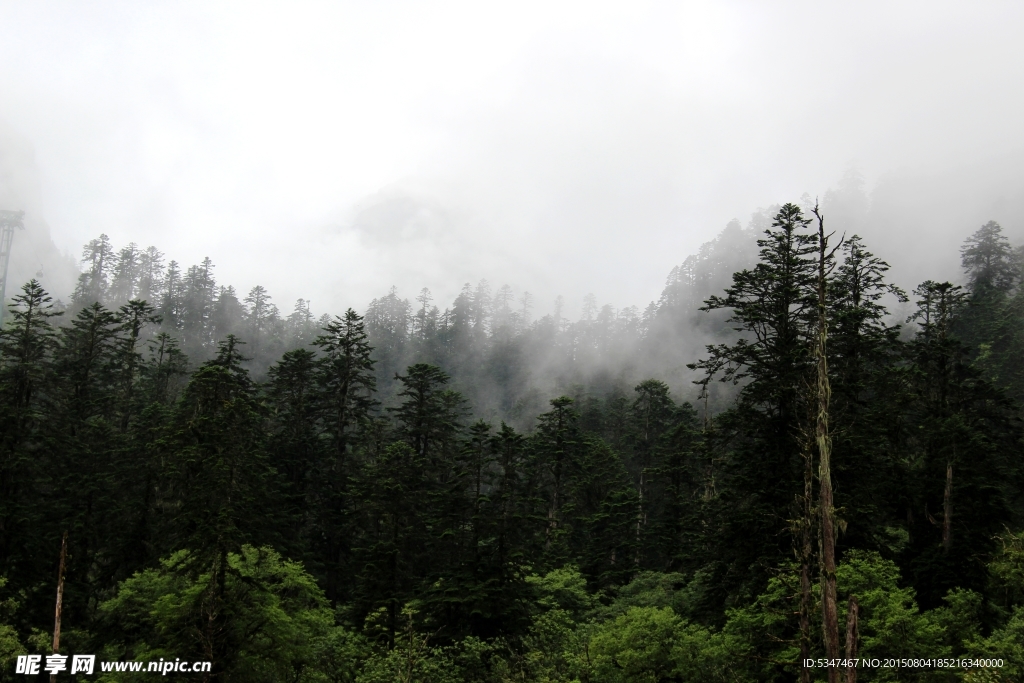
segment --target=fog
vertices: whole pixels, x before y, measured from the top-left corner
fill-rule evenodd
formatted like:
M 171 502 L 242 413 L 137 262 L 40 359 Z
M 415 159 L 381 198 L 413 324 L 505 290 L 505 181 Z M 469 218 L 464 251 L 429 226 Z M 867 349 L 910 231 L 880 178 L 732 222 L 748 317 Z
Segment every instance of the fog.
M 1024 101 L 1020 3 L 856 3 L 842 7 L 809 2 L 607 3 L 157 3 L 6 3 L 0 13 L 0 209 L 26 209 L 26 232 L 16 236 L 9 292 L 38 271 L 57 296 L 69 295 L 81 244 L 105 231 L 115 244 L 154 245 L 184 265 L 212 257 L 219 281 L 243 291 L 262 283 L 284 310 L 304 296 L 317 314 L 364 306 L 394 285 L 410 300 L 424 286 L 442 303 L 479 278 L 533 292 L 540 315 L 562 294 L 572 314 L 588 292 L 617 307 L 644 305 L 660 295 L 667 273 L 735 218 L 745 222 L 757 208 L 827 193 L 853 168 L 864 177 L 862 207 L 837 214 L 835 227 L 861 231 L 873 251 L 893 263 L 895 280 L 909 289 L 924 278 L 957 278 L 959 242 L 988 219 L 1000 221 L 1013 242 L 1024 236 Z

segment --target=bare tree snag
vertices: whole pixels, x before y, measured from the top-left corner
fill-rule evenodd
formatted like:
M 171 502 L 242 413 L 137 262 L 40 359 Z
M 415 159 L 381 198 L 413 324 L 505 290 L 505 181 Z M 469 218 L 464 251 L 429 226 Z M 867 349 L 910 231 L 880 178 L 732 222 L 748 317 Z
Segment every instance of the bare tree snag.
M 826 353 L 827 341 L 826 276 L 831 255 L 828 251 L 828 237 L 824 232 L 823 215 L 816 205 L 813 211 L 818 223 L 817 329 L 815 345 L 815 354 L 817 363 L 816 384 L 817 412 L 815 434 L 819 455 L 820 509 L 822 604 L 822 623 L 826 657 L 833 660 L 839 658 L 839 647 L 836 585 L 835 540 L 836 531 L 830 461 L 832 444 L 829 429 L 829 407 L 831 394 Z M 828 667 L 828 683 L 838 683 L 840 670 L 836 667 Z
M 859 612 L 859 606 L 855 596 L 851 595 L 849 599 L 846 632 L 846 647 L 845 654 L 847 663 L 845 683 L 856 683 L 857 675 L 857 668 L 854 662 L 858 655 L 859 628 L 858 624 Z
M 61 626 L 62 604 L 64 588 L 68 531 L 65 531 L 63 535 L 60 555 L 58 575 L 57 590 L 55 613 L 55 622 L 52 645 L 52 654 L 58 654 L 59 650 Z M 50 679 L 51 683 L 55 683 L 56 679 L 56 674 L 51 674 Z

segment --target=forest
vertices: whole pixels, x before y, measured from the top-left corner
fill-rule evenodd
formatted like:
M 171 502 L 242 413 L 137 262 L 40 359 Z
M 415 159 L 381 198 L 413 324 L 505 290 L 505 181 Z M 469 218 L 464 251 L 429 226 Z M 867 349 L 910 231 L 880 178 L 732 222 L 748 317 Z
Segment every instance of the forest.
M 410 302 L 393 289 L 362 310 L 317 316 L 304 299 L 284 314 L 260 285 L 243 294 L 217 282 L 210 259 L 186 268 L 153 247 L 115 247 L 105 234 L 85 245 L 77 289 L 65 304 L 30 280 L 10 300 L 0 339 L 0 680 L 13 680 L 17 654 L 51 652 L 62 539 L 67 538 L 59 650 L 108 660 L 207 660 L 206 681 L 393 682 L 947 681 L 1024 681 L 1024 363 L 1024 249 L 1009 242 L 998 223 L 964 227 L 961 280 L 897 287 L 883 258 L 857 235 L 835 233 L 817 208 L 790 203 L 760 211 L 746 227 L 734 222 L 671 273 L 661 298 L 644 309 L 601 306 L 589 296 L 576 322 L 556 312 L 533 319 L 531 295 L 479 282 L 442 309 L 425 288 Z M 804 666 L 805 659 L 894 658 L 891 667 Z M 1001 667 L 914 665 L 906 659 L 999 660 Z M 96 671 L 97 680 L 142 680 L 153 675 Z

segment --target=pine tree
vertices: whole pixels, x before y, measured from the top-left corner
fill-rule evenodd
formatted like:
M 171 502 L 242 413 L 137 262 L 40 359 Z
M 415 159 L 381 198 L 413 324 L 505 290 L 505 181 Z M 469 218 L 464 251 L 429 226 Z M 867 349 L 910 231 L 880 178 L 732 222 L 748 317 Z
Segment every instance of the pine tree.
M 212 262 L 207 256 L 200 264 L 189 267 L 182 280 L 181 292 L 180 321 L 182 332 L 182 341 L 187 351 L 194 354 L 208 349 L 213 343 L 212 331 L 209 324 L 217 291 Z
M 313 342 L 323 354 L 318 361 L 317 378 L 318 401 L 324 433 L 328 438 L 329 455 L 319 464 L 316 474 L 316 513 L 322 534 L 320 555 L 325 558 L 326 592 L 330 600 L 337 600 L 343 590 L 342 578 L 350 570 L 352 558 L 350 526 L 353 522 L 354 506 L 349 494 L 349 480 L 358 472 L 359 463 L 353 460 L 356 450 L 370 431 L 373 414 L 378 404 L 374 396 L 376 385 L 374 362 L 363 319 L 353 309 L 348 309 L 343 317 L 337 317 L 323 327 L 323 333 Z
M 736 406 L 717 420 L 717 428 L 729 434 L 730 453 L 724 475 L 736 499 L 727 516 L 729 527 L 720 538 L 722 558 L 734 566 L 734 581 L 760 583 L 764 575 L 750 574 L 748 567 L 777 565 L 789 551 L 779 532 L 791 517 L 791 504 L 802 489 L 804 462 L 799 436 L 807 421 L 803 395 L 811 374 L 810 340 L 816 303 L 815 262 L 810 256 L 815 250 L 816 237 L 804 231 L 810 222 L 794 203 L 780 208 L 764 238 L 759 240 L 760 260 L 754 268 L 736 272 L 724 296 L 711 296 L 701 311 L 731 310 L 729 321 L 741 337 L 734 343 L 707 347 L 709 357 L 689 367 L 741 384 Z
M 244 301 L 247 305 L 246 315 L 248 326 L 248 332 L 257 349 L 260 345 L 268 331 L 268 327 L 277 316 L 277 307 L 271 303 L 271 298 L 264 287 L 257 285 L 250 290 Z
M 183 313 L 184 299 L 183 286 L 179 264 L 173 260 L 168 264 L 159 311 L 166 327 L 177 330 L 183 326 Z
M 153 306 L 142 300 L 134 299 L 119 308 L 119 317 L 122 329 L 120 343 L 118 363 L 120 374 L 120 430 L 125 433 L 133 416 L 140 409 L 137 388 L 142 370 L 143 359 L 140 349 L 143 343 L 142 334 L 144 327 L 152 325 L 158 325 L 161 321 Z
M 420 457 L 436 465 L 446 454 L 450 454 L 460 430 L 460 422 L 462 410 L 460 397 L 446 390 L 450 377 L 438 367 L 425 364 L 415 364 L 407 368 L 406 375 L 395 375 L 402 388 L 397 395 L 404 400 L 399 406 L 389 409 L 399 423 L 399 432 Z
M 910 467 L 913 523 L 911 527 L 912 570 L 923 604 L 934 605 L 948 589 L 958 584 L 980 588 L 983 576 L 968 558 L 982 554 L 1005 519 L 1010 519 L 1011 501 L 1018 495 L 1019 469 L 1012 456 L 1020 432 L 1011 420 L 1011 408 L 1003 394 L 983 379 L 969 361 L 969 348 L 954 336 L 957 318 L 967 306 L 967 293 L 957 285 L 927 281 L 917 288 L 918 310 L 909 320 L 918 322 L 919 330 L 907 350 L 913 368 L 912 385 L 915 400 L 909 417 L 918 429 L 910 431 Z
M 36 498 L 35 492 L 37 469 L 41 464 L 37 456 L 38 440 L 46 437 L 41 431 L 53 427 L 45 422 L 46 417 L 43 393 L 50 376 L 50 364 L 55 345 L 55 333 L 49 319 L 62 314 L 54 309 L 51 298 L 35 279 L 22 286 L 21 294 L 13 297 L 10 316 L 0 334 L 0 576 L 18 576 L 30 573 L 19 564 L 26 559 L 27 541 L 33 530 L 30 525 L 37 521 L 31 511 Z
M 257 543 L 268 539 L 266 507 L 273 492 L 269 479 L 272 473 L 266 458 L 263 410 L 253 383 L 244 367 L 238 339 L 230 336 L 219 344 L 217 356 L 200 367 L 193 375 L 175 411 L 171 438 L 173 445 L 170 475 L 179 506 L 171 524 L 174 546 L 195 549 L 197 561 L 221 561 L 227 552 L 236 551 L 246 542 Z
M 563 509 L 566 503 L 569 478 L 578 464 L 581 436 L 578 424 L 580 415 L 573 407 L 573 399 L 564 396 L 550 400 L 552 410 L 538 417 L 538 427 L 532 446 L 536 466 L 544 472 L 544 487 L 547 524 L 545 540 L 545 553 L 551 557 L 550 561 L 557 567 L 560 559 L 565 561 L 568 550 L 563 522 Z
M 221 286 L 218 291 L 211 316 L 212 335 L 216 338 L 225 338 L 229 335 L 243 333 L 244 321 L 246 313 L 243 305 L 237 297 L 234 287 L 230 286 L 225 287 Z
M 398 297 L 396 288 L 392 287 L 386 296 L 371 301 L 365 313 L 365 329 L 374 351 L 373 357 L 376 363 L 378 386 L 387 401 L 392 398 L 395 387 L 392 380 L 405 363 L 411 307 L 408 301 Z
M 115 306 L 123 304 L 136 297 L 138 293 L 142 262 L 140 250 L 133 241 L 119 251 L 114 265 L 109 295 L 110 303 Z
M 829 283 L 829 368 L 832 381 L 832 401 L 837 424 L 834 440 L 836 478 L 844 483 L 836 490 L 836 506 L 847 526 L 839 541 L 843 545 L 884 550 L 888 539 L 888 532 L 905 514 L 905 502 L 902 492 L 903 474 L 899 464 L 901 421 L 907 401 L 908 373 L 899 336 L 901 327 L 887 323 L 888 312 L 883 303 L 886 296 L 902 303 L 908 299 L 902 290 L 886 282 L 889 265 L 866 250 L 860 237 L 854 235 L 845 241 L 842 248 L 843 257 Z
M 1015 263 L 1014 255 L 1007 239 L 1002 233 L 1002 227 L 996 221 L 989 221 L 965 241 L 961 249 L 962 265 L 969 278 L 969 285 L 972 292 L 978 293 L 983 290 L 992 289 L 1006 293 L 1013 287 L 1020 277 L 1019 264 Z
M 191 574 L 208 574 L 208 582 L 202 603 L 204 618 L 202 638 L 211 659 L 230 657 L 226 623 L 232 617 L 226 610 L 229 553 L 238 552 L 245 543 L 262 544 L 274 537 L 267 525 L 273 518 L 275 492 L 270 468 L 264 450 L 263 412 L 253 384 L 245 368 L 237 339 L 231 336 L 219 344 L 217 356 L 200 367 L 192 377 L 173 416 L 168 477 L 176 509 L 168 523 L 167 536 L 176 548 L 192 549 L 186 570 Z
M 659 380 L 649 379 L 638 384 L 634 389 L 637 395 L 631 406 L 633 432 L 633 478 L 636 483 L 637 499 L 635 538 L 637 551 L 634 562 L 637 567 L 646 567 L 650 558 L 657 555 L 660 548 L 650 547 L 657 545 L 651 537 L 658 526 L 659 504 L 663 494 L 658 475 L 663 463 L 665 440 L 676 419 L 676 408 L 669 394 L 669 387 Z
M 143 367 L 143 373 L 146 385 L 146 402 L 164 405 L 170 404 L 176 396 L 174 380 L 187 374 L 188 359 L 178 346 L 178 341 L 166 332 L 160 332 L 147 342 L 149 353 L 148 361 Z
M 139 274 L 137 294 L 137 298 L 148 301 L 157 306 L 164 286 L 164 264 L 163 260 L 164 254 L 155 247 L 151 245 L 139 254 Z
M 315 517 L 309 515 L 318 467 L 325 455 L 321 437 L 322 423 L 321 397 L 318 391 L 317 380 L 318 366 L 314 353 L 304 349 L 298 349 L 284 354 L 280 361 L 270 368 L 267 395 L 270 412 L 268 450 L 277 471 L 283 480 L 284 495 L 281 525 L 284 529 L 290 557 L 301 557 L 305 552 L 305 544 Z
M 365 530 L 356 540 L 354 569 L 357 573 L 354 601 L 355 616 L 361 621 L 367 615 L 383 609 L 385 636 L 389 647 L 393 646 L 402 608 L 408 602 L 418 597 L 423 589 L 433 583 L 435 563 L 431 561 L 429 550 L 432 533 L 427 524 L 432 486 L 425 459 L 406 442 L 394 442 L 377 455 L 370 456 L 363 465 L 356 480 L 356 493 L 360 502 L 361 527 Z
M 107 234 L 101 234 L 98 238 L 90 241 L 83 249 L 82 264 L 88 266 L 80 276 L 71 301 L 77 305 L 88 305 L 92 303 L 101 303 L 105 301 L 109 284 L 109 280 L 114 264 L 114 251 Z

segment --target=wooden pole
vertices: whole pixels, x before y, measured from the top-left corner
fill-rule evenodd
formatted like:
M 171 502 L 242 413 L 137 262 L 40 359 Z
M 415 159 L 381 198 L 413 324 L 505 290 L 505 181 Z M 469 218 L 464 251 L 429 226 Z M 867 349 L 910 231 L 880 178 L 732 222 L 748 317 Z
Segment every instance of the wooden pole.
M 58 579 L 55 613 L 55 622 L 52 645 L 52 654 L 58 654 L 59 648 L 61 627 L 62 605 L 64 588 L 66 561 L 68 532 L 66 530 L 63 535 L 60 555 Z M 51 683 L 55 683 L 56 679 L 56 674 L 51 674 L 50 679 Z

